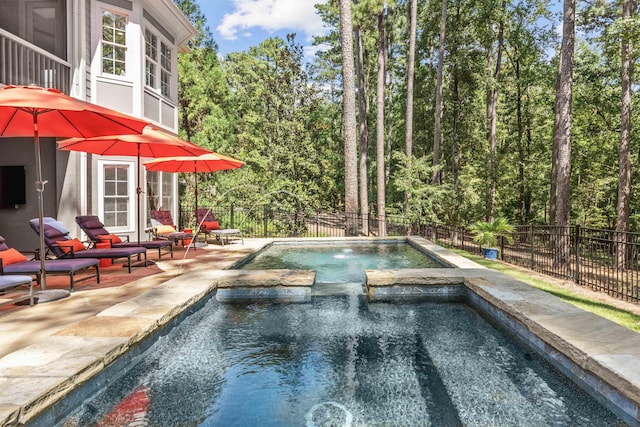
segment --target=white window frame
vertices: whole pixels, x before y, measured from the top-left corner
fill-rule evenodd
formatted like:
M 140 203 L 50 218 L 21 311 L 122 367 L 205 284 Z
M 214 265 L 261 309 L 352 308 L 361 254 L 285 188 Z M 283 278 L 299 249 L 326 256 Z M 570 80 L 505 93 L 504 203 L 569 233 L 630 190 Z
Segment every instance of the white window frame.
M 156 192 L 153 196 L 157 198 L 159 208 L 163 210 L 170 210 L 173 217 L 175 209 L 177 197 L 177 187 L 176 183 L 177 181 L 176 174 L 174 173 L 158 171 L 152 171 L 157 175 L 159 179 L 156 183 L 157 187 L 153 188 L 154 192 Z M 165 177 L 169 177 L 171 183 L 169 193 L 170 191 L 171 202 L 170 206 L 165 206 L 163 203 L 165 197 L 163 190 L 163 180 Z M 147 171 L 145 192 L 149 192 L 149 182 L 148 178 L 150 171 Z M 174 216 L 174 221 L 178 220 Z
M 100 75 L 113 77 L 126 78 L 127 76 L 127 70 L 129 67 L 128 55 L 129 51 L 127 36 L 129 23 L 129 14 L 116 10 L 105 8 L 100 8 L 98 12 L 99 34 L 99 65 Z M 106 42 L 103 38 L 103 16 L 105 12 L 124 17 L 125 21 L 124 36 L 125 36 L 124 45 L 114 42 Z M 124 55 L 124 74 L 111 73 L 104 70 L 104 45 L 107 44 L 114 46 L 114 52 L 116 47 L 124 47 L 125 50 Z M 115 67 L 115 59 L 114 61 L 114 69 Z
M 127 188 L 129 200 L 128 203 L 128 226 L 124 227 L 120 227 L 108 226 L 108 230 L 112 232 L 119 232 L 124 233 L 132 232 L 136 230 L 136 192 L 135 184 L 136 176 L 136 165 L 134 161 L 99 160 L 98 163 L 98 216 L 104 220 L 105 216 L 105 207 L 104 203 L 105 197 L 104 187 L 105 181 L 104 171 L 105 167 L 121 166 L 127 168 Z
M 160 76 L 160 93 L 167 98 L 171 99 L 172 92 L 173 86 L 172 82 L 173 72 L 173 56 L 174 58 L 173 48 L 170 43 L 166 43 L 161 40 L 160 43 L 160 70 L 159 68 Z M 163 52 L 165 45 L 169 54 L 168 61 L 168 68 L 164 67 L 166 62 L 164 57 Z M 167 85 L 167 91 L 165 94 L 164 87 L 164 78 L 165 73 L 168 75 L 166 83 Z
M 148 28 L 146 28 L 144 33 L 145 43 L 145 86 L 155 89 L 158 85 L 158 74 L 159 62 L 158 57 L 159 53 L 158 46 L 158 36 L 155 32 Z M 153 48 L 155 51 L 155 57 L 150 57 L 147 52 L 147 47 L 149 42 L 148 38 L 149 36 L 155 39 L 153 44 Z M 147 68 L 147 64 L 152 64 L 154 68 L 153 75 L 154 84 L 149 84 L 148 77 L 149 74 Z
M 174 45 L 163 37 L 153 26 L 146 24 L 144 31 L 144 36 L 145 42 L 144 46 L 145 60 L 145 75 L 144 81 L 145 87 L 151 89 L 156 93 L 171 101 L 176 90 L 177 90 L 174 78 L 176 72 L 177 64 L 175 60 L 176 56 L 176 49 Z M 149 58 L 146 54 L 147 32 L 156 38 L 156 52 L 157 56 L 154 62 L 155 66 L 155 85 L 149 85 L 147 82 L 147 62 Z M 163 45 L 167 48 L 170 55 L 169 62 L 169 69 L 165 68 L 163 58 L 162 51 Z M 162 78 L 165 72 L 168 77 L 167 83 L 168 87 L 167 93 L 163 93 L 163 85 Z

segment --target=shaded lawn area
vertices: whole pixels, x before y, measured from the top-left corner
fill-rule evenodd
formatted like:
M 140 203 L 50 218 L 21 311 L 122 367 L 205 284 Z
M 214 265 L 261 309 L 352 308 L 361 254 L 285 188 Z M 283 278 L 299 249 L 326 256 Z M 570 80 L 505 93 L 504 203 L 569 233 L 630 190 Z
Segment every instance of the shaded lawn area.
M 630 329 L 640 333 L 640 316 L 625 310 L 587 296 L 581 295 L 563 287 L 530 275 L 525 272 L 504 263 L 485 259 L 480 256 L 474 255 L 464 251 L 450 248 L 448 249 L 481 265 L 501 272 L 541 290 L 556 296 L 561 299 L 577 307 L 605 318 Z

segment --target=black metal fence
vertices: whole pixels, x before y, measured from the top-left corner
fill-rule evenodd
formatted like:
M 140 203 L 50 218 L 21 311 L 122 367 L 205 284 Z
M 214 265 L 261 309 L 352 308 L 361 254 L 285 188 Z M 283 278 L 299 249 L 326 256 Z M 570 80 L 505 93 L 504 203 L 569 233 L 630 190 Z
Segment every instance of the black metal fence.
M 509 244 L 504 238 L 500 242 L 500 259 L 508 263 L 518 265 L 545 274 L 574 281 L 576 283 L 627 301 L 640 303 L 640 233 L 620 233 L 610 230 L 585 228 L 579 226 L 563 227 L 534 225 L 518 226 Z M 419 235 L 445 246 L 461 249 L 471 253 L 481 255 L 481 247 L 473 241 L 473 236 L 468 230 L 458 227 L 436 226 L 412 222 L 401 216 L 388 216 L 382 220 L 371 216 L 347 215 L 343 212 L 289 212 L 271 209 L 269 204 L 247 208 L 234 206 L 217 206 L 211 209 L 223 228 L 240 228 L 246 237 L 338 237 L 358 235 L 379 236 L 384 226 L 387 236 Z M 181 208 L 180 225 L 187 227 L 195 226 L 195 216 L 189 212 L 193 209 Z
M 386 222 L 372 216 L 348 215 L 343 212 L 325 212 L 321 211 L 293 212 L 271 209 L 270 205 L 261 205 L 248 208 L 235 206 L 217 206 L 210 209 L 223 228 L 240 228 L 245 237 L 266 238 L 289 237 L 341 237 L 365 234 L 371 236 L 379 235 L 381 226 L 386 227 L 386 236 L 398 236 L 417 233 L 410 233 L 418 227 L 413 226 L 401 216 L 386 216 Z M 195 216 L 192 212 L 193 208 L 181 206 L 180 215 L 180 225 L 184 227 L 193 228 L 195 224 Z
M 545 274 L 569 280 L 620 299 L 636 303 L 640 302 L 640 267 L 639 263 L 640 241 L 640 233 L 621 233 L 610 230 L 585 228 L 579 226 L 563 227 L 536 225 L 518 226 L 511 237 L 512 243 L 507 243 L 506 239 L 500 239 L 500 259 L 508 263 L 518 265 Z M 436 226 L 427 226 L 424 236 L 445 246 L 458 248 L 476 254 L 481 254 L 481 247 L 473 242 L 473 235 L 461 228 Z

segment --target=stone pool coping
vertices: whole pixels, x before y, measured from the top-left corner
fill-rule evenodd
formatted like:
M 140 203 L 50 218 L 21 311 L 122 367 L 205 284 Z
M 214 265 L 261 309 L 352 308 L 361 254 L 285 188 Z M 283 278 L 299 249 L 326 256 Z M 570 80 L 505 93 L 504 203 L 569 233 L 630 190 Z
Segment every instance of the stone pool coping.
M 131 351 L 139 353 L 140 343 L 164 328 L 208 298 L 214 292 L 240 285 L 253 289 L 263 280 L 259 273 L 234 270 L 198 270 L 171 279 L 138 296 L 115 305 L 94 316 L 73 324 L 36 343 L 0 359 L 0 425 L 16 425 L 33 422 L 49 426 L 57 415 L 70 408 L 61 403 L 78 387 L 92 380 L 101 372 Z M 607 383 L 617 388 L 631 403 L 626 407 L 627 418 L 638 425 L 640 394 L 640 335 L 606 320 L 576 308 L 552 296 L 502 274 L 482 267 L 421 238 L 398 238 L 428 250 L 447 265 L 458 266 L 460 270 L 443 269 L 376 271 L 367 271 L 368 289 L 375 293 L 403 284 L 412 289 L 425 289 L 441 286 L 444 279 L 450 281 L 446 285 L 474 295 L 476 305 L 484 303 L 513 319 L 535 334 L 536 343 L 554 350 L 554 357 L 565 358 L 598 375 Z M 309 288 L 309 272 L 271 273 L 269 289 Z M 371 240 L 377 239 L 350 238 L 346 239 L 299 239 L 304 241 Z

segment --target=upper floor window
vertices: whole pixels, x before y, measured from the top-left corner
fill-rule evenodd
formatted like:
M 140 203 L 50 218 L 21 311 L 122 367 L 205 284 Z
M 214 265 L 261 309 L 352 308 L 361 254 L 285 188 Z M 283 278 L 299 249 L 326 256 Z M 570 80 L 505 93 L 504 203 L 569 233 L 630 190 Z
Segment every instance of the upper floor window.
M 124 76 L 126 73 L 126 64 L 125 60 L 126 54 L 126 30 L 127 16 L 108 11 L 102 11 L 102 71 L 105 73 Z
M 171 48 L 166 44 L 161 42 L 161 93 L 165 96 L 170 97 L 171 68 Z
M 156 35 L 145 29 L 145 52 L 146 56 L 145 65 L 145 81 L 146 85 L 155 88 L 157 87 L 156 80 L 157 82 L 157 73 L 158 51 L 157 46 L 158 40 Z
M 146 85 L 155 89 L 159 88 L 162 95 L 167 97 L 171 96 L 172 55 L 172 47 L 163 41 L 159 40 L 158 36 L 146 28 L 145 33 L 145 81 Z

